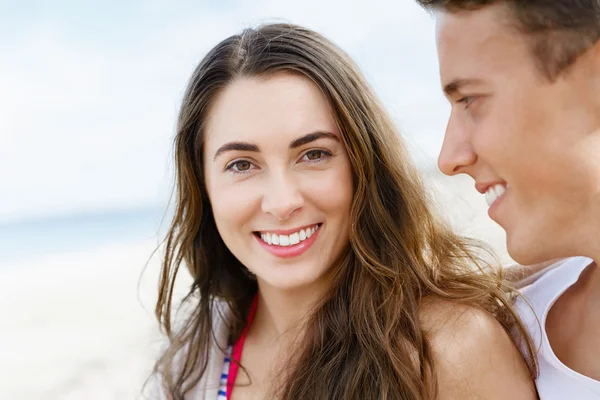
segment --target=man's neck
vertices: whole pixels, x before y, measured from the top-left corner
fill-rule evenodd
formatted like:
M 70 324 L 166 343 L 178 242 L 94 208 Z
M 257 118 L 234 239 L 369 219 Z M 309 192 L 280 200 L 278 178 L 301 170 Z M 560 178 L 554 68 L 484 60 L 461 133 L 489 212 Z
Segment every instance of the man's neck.
M 597 309 L 598 305 L 600 305 L 600 268 L 598 268 L 598 263 L 594 262 L 593 264 L 587 267 L 585 271 L 583 271 L 575 288 L 577 292 L 577 296 L 581 299 L 583 307 Z
M 592 169 L 599 171 L 594 176 L 589 186 L 589 192 L 585 195 L 587 199 L 587 206 L 583 209 L 578 211 L 578 218 L 573 221 L 572 226 L 572 238 L 569 249 L 571 253 L 576 253 L 573 255 L 585 256 L 594 260 L 596 265 L 600 265 L 600 158 L 597 159 L 598 164 L 597 167 Z

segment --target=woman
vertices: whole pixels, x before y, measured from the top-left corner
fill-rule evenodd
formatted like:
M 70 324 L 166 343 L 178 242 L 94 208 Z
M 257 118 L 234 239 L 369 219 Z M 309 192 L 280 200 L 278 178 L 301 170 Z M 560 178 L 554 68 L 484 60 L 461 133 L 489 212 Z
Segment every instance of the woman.
M 511 292 L 501 277 L 487 270 L 483 249 L 452 233 L 430 210 L 422 184 L 391 121 L 348 56 L 323 37 L 299 26 L 276 24 L 248 30 L 224 40 L 209 52 L 194 72 L 182 104 L 176 137 L 177 209 L 168 237 L 156 313 L 171 343 L 154 370 L 160 378 L 163 399 L 236 399 L 265 398 L 298 399 L 410 399 L 441 398 L 534 399 L 535 395 L 531 378 L 535 366 L 526 364 L 507 332 L 524 330 L 512 307 Z M 172 327 L 173 288 L 180 264 L 185 263 L 195 281 L 185 302 L 190 308 L 177 329 Z

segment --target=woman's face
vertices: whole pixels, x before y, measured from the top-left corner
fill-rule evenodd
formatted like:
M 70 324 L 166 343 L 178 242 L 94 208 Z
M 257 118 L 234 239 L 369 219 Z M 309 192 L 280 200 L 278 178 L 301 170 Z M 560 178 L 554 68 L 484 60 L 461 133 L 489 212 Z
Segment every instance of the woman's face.
M 303 288 L 324 283 L 332 264 L 348 245 L 349 216 L 353 193 L 352 168 L 329 104 L 317 86 L 306 77 L 284 73 L 265 78 L 240 78 L 228 85 L 217 97 L 210 110 L 205 135 L 203 154 L 206 185 L 218 231 L 229 249 L 257 278 L 260 284 L 284 290 Z

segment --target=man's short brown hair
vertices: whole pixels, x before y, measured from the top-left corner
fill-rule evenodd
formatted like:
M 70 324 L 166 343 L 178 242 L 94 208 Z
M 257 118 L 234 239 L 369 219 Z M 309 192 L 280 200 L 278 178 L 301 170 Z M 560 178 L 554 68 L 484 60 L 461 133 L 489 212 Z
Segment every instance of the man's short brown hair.
M 441 10 L 454 13 L 458 12 L 473 11 L 494 4 L 505 4 L 515 18 L 516 27 L 530 39 L 531 50 L 539 69 L 548 79 L 553 80 L 574 63 L 577 58 L 597 42 L 600 37 L 600 0 L 416 0 L 420 5 L 429 10 Z

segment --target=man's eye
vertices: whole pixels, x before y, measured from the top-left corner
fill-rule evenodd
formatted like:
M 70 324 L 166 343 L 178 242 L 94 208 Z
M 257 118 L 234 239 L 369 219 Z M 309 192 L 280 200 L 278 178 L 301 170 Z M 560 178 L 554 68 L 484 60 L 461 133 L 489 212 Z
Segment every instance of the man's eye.
M 469 106 L 477 99 L 473 96 L 466 96 L 461 98 L 456 102 L 463 105 L 465 109 L 470 107 Z

